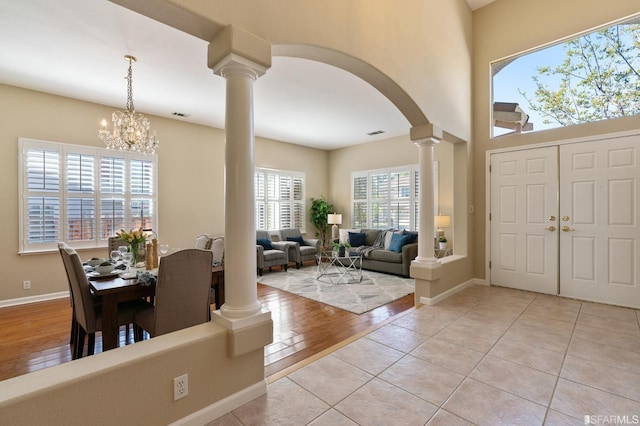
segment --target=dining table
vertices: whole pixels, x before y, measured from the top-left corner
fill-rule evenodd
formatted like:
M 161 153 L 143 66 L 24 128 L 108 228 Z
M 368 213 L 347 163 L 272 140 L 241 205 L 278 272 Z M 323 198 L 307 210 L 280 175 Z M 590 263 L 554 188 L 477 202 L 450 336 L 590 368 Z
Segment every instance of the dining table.
M 144 285 L 140 283 L 136 278 L 125 279 L 117 275 L 103 278 L 90 277 L 89 281 L 91 290 L 96 296 L 100 298 L 102 306 L 102 330 L 103 352 L 118 347 L 119 328 L 118 321 L 118 304 L 122 302 L 155 296 L 156 284 Z M 212 281 L 211 286 L 213 291 L 217 310 L 224 304 L 224 265 L 212 266 Z
M 102 307 L 102 331 L 103 351 L 109 350 L 118 347 L 119 328 L 118 321 L 118 304 L 122 302 L 155 296 L 156 284 L 146 285 L 140 284 L 137 279 L 125 279 L 118 276 L 108 278 L 92 279 L 89 280 L 91 289 L 96 296 L 100 298 Z

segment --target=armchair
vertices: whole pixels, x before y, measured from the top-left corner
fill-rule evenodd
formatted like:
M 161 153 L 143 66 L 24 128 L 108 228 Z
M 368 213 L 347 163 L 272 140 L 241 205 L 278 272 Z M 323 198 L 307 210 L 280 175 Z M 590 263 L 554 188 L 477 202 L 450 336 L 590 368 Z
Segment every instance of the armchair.
M 282 229 L 278 231 L 279 241 L 293 243 L 289 246 L 289 250 L 288 254 L 290 262 L 295 262 L 297 270 L 299 269 L 305 261 L 316 260 L 316 254 L 318 254 L 320 250 L 320 239 L 313 239 L 303 238 L 301 232 L 297 229 Z
M 291 243 L 279 241 L 280 242 L 273 242 L 268 232 L 266 231 L 258 230 L 256 231 L 257 249 L 257 269 L 258 275 L 262 276 L 263 270 L 268 267 L 270 272 L 273 266 L 280 265 L 284 271 L 287 271 L 289 259 L 288 257 L 289 247 Z

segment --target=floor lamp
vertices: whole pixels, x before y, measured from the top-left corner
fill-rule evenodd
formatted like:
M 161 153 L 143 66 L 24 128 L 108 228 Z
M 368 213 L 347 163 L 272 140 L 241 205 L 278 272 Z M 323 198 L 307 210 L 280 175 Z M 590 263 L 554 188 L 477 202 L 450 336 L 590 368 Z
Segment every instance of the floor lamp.
M 333 225 L 332 228 L 332 241 L 338 239 L 339 237 L 338 224 L 339 226 L 342 222 L 342 216 L 343 215 L 334 213 L 332 214 L 328 214 L 327 219 L 327 223 L 331 225 Z

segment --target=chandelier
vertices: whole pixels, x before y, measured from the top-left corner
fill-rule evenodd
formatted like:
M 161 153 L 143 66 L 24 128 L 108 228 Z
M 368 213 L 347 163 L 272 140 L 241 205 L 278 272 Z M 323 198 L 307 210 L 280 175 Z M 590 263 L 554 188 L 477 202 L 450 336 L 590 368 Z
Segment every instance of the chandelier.
M 112 114 L 113 129 L 108 131 L 106 119 L 102 119 L 102 128 L 98 133 L 99 139 L 105 143 L 108 149 L 124 150 L 149 154 L 154 154 L 159 145 L 155 131 L 150 132 L 150 121 L 146 116 L 135 112 L 132 96 L 132 63 L 136 62 L 136 58 L 130 55 L 125 55 L 125 58 L 129 63 L 127 78 L 127 88 L 128 86 L 126 111 L 117 111 Z

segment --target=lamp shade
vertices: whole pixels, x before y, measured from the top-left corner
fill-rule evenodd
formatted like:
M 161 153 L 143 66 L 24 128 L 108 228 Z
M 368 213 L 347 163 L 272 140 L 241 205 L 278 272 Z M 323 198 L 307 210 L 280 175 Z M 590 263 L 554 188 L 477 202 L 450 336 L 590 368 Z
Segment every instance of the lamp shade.
M 334 214 L 328 214 L 327 219 L 327 223 L 333 225 L 335 224 L 340 225 L 342 222 L 342 215 L 333 213 Z
M 437 228 L 443 228 L 450 227 L 451 224 L 451 220 L 450 216 L 446 215 L 436 215 L 438 216 L 434 216 L 434 223 Z

